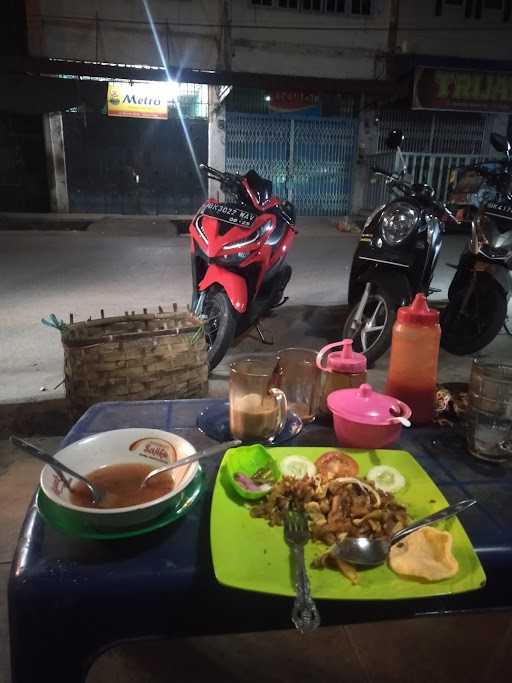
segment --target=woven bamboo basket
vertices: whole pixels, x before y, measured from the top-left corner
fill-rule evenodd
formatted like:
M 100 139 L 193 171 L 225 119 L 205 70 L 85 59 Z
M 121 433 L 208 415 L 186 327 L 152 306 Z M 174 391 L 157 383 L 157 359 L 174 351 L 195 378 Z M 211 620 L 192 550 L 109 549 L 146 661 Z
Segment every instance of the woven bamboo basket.
M 146 308 L 141 314 L 133 313 L 118 317 L 102 317 L 82 322 L 72 323 L 62 330 L 66 395 L 72 415 L 79 415 L 94 403 L 105 401 L 121 401 L 199 397 L 206 396 L 208 388 L 208 371 L 206 343 L 202 326 L 199 320 L 188 311 L 179 311 L 175 304 L 173 312 L 165 312 L 160 307 L 158 313 L 148 313 Z

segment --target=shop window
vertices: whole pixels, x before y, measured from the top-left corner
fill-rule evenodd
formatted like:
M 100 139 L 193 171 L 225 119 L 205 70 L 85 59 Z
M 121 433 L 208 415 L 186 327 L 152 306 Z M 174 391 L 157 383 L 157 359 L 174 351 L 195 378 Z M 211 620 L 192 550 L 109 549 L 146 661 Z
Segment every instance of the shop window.
M 311 11 L 320 12 L 322 9 L 322 1 L 320 0 L 302 0 L 302 7 L 304 11 Z
M 440 17 L 443 13 L 443 6 L 448 7 L 461 7 L 465 4 L 465 0 L 436 0 L 435 5 L 435 15 Z
M 325 9 L 326 13 L 345 13 L 345 0 L 326 0 Z
M 352 14 L 369 15 L 371 10 L 371 4 L 370 0 L 352 0 Z
M 512 0 L 436 0 L 435 5 L 435 15 L 440 17 L 443 13 L 443 9 L 455 8 L 459 8 L 463 9 L 465 18 L 470 19 L 484 19 L 496 20 L 497 16 L 507 22 L 510 18 L 510 12 Z
M 250 0 L 250 5 L 258 7 L 271 7 L 279 9 L 301 11 L 307 13 L 330 14 L 341 14 L 359 16 L 370 16 L 373 12 L 373 0 Z

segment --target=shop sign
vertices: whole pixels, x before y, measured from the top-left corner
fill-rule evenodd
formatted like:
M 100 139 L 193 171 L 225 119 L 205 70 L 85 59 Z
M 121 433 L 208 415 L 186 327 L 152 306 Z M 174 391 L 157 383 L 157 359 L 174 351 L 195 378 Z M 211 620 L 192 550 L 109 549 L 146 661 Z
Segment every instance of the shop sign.
M 474 71 L 458 69 L 439 69 L 428 67 L 418 67 L 415 72 L 412 109 L 419 109 L 470 111 L 474 112 L 495 113 L 512 111 L 512 72 L 480 71 Z
M 142 83 L 129 83 L 109 82 L 107 98 L 107 108 L 109 116 L 133 117 L 139 118 L 168 119 L 168 112 L 167 95 L 160 82 Z
M 299 91 L 278 91 L 270 94 L 270 100 L 268 104 L 269 110 L 278 113 L 288 113 L 299 112 L 311 114 L 320 114 L 320 100 L 317 94 L 306 93 Z

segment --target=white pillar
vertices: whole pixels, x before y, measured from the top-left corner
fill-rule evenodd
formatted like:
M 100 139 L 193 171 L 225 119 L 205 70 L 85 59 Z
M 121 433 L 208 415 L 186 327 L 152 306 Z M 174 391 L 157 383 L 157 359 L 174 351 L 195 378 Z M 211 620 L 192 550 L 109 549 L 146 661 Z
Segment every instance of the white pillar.
M 69 201 L 67 183 L 66 161 L 65 156 L 63 124 L 61 111 L 43 114 L 43 125 L 50 197 L 50 208 L 52 212 L 65 213 L 69 212 Z
M 209 104 L 208 127 L 208 165 L 213 167 L 220 171 L 225 171 L 225 119 L 226 117 L 224 104 L 219 104 L 216 87 L 209 85 L 208 90 L 209 94 L 208 98 Z M 218 182 L 209 180 L 208 187 L 208 193 L 209 197 L 221 198 L 221 195 Z

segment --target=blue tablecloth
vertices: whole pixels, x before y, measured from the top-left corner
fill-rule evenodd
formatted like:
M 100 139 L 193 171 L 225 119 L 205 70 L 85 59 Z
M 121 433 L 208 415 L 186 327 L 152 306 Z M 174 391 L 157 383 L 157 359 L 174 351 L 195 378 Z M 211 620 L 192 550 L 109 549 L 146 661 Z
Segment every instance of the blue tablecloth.
M 170 526 L 147 535 L 123 541 L 87 541 L 70 538 L 43 523 L 34 502 L 29 509 L 19 539 L 9 583 L 9 609 L 14 683 L 32 683 L 37 680 L 67 683 L 82 681 L 95 656 L 115 643 L 127 639 L 160 636 L 173 637 L 290 628 L 291 599 L 234 590 L 218 585 L 213 575 L 209 543 L 209 513 L 212 488 L 220 457 L 205 465 L 206 492 L 185 517 Z M 508 609 L 512 608 L 512 470 L 480 462 L 468 455 L 462 439 L 454 429 L 430 428 L 404 430 L 400 447 L 414 455 L 451 502 L 475 496 L 480 503 L 465 513 L 463 523 L 478 553 L 487 575 L 487 586 L 479 591 L 445 598 L 378 602 L 321 602 L 323 625 L 349 623 L 468 611 Z M 212 400 L 188 400 L 98 404 L 90 409 L 74 426 L 64 440 L 63 446 L 95 432 L 128 427 L 158 428 L 178 433 L 201 449 L 212 442 L 196 428 L 196 416 Z M 295 445 L 335 445 L 333 430 L 323 426 L 309 425 L 294 441 Z

